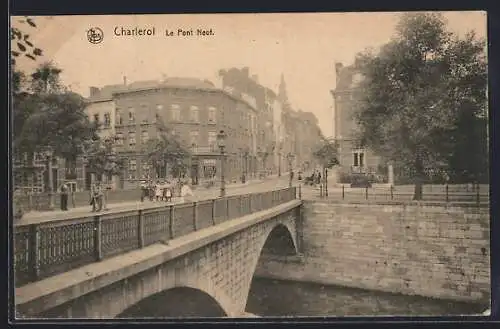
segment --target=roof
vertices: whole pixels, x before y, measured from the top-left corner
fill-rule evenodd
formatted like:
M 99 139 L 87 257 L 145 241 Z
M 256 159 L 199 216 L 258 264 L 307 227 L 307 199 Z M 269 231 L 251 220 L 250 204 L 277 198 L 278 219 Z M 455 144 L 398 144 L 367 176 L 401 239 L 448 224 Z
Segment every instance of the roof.
M 175 77 L 171 77 L 162 81 L 161 84 L 167 86 L 190 87 L 208 89 L 215 89 L 214 85 L 211 81 L 194 78 Z
M 341 69 L 338 76 L 336 80 L 336 87 L 335 91 L 342 91 L 349 90 L 351 87 L 353 81 L 353 77 L 356 72 L 354 68 L 351 66 L 346 66 Z

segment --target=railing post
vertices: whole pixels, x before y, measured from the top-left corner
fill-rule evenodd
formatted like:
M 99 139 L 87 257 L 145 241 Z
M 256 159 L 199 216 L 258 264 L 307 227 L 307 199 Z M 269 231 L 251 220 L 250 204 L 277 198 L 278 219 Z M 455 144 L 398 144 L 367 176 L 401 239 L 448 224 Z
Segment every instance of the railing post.
M 243 205 L 242 207 L 243 201 L 243 196 L 241 195 L 238 196 L 239 204 L 239 211 L 238 213 L 240 218 L 243 214 L 243 210 L 242 212 Z
M 368 188 L 366 185 L 365 190 L 365 199 L 368 200 Z
M 175 212 L 174 207 L 172 204 L 170 207 L 169 230 L 170 230 L 170 239 L 172 239 L 175 237 L 174 226 L 174 220 Z
M 95 257 L 96 261 L 101 261 L 103 257 L 102 248 L 102 220 L 101 216 L 97 215 L 95 216 L 94 217 L 94 230 L 95 234 L 94 237 Z
M 216 199 L 212 199 L 211 202 L 212 200 L 212 222 L 215 227 L 216 223 Z
M 449 201 L 449 195 L 448 191 L 449 193 L 449 188 L 448 184 L 445 185 L 446 197 L 446 203 L 450 202 Z
M 28 210 L 34 210 L 33 207 L 33 197 L 32 192 L 28 192 Z
M 342 184 L 342 200 L 344 200 L 345 196 L 345 191 L 344 184 Z
M 139 247 L 140 249 L 144 247 L 145 246 L 144 235 L 144 224 L 143 211 L 144 210 L 140 209 L 138 211 L 138 241 Z
M 478 209 L 480 205 L 480 187 L 478 182 L 476 190 L 476 202 Z
M 29 230 L 29 267 L 31 270 L 30 276 L 32 281 L 37 281 L 40 273 L 39 254 L 39 239 L 40 241 L 39 232 L 39 227 L 35 224 L 31 224 Z
M 248 194 L 249 201 L 248 202 L 248 208 L 249 214 L 252 214 L 253 213 L 252 208 L 253 205 L 252 200 L 252 194 Z
M 301 185 L 299 185 L 299 197 L 300 201 L 302 198 L 302 194 Z
M 229 209 L 229 199 L 230 198 L 226 197 L 226 220 L 229 220 L 229 214 L 230 216 Z
M 390 188 L 390 199 L 393 200 L 393 186 L 391 183 Z
M 193 227 L 194 231 L 197 231 L 197 223 L 198 211 L 198 207 L 197 202 L 193 202 Z

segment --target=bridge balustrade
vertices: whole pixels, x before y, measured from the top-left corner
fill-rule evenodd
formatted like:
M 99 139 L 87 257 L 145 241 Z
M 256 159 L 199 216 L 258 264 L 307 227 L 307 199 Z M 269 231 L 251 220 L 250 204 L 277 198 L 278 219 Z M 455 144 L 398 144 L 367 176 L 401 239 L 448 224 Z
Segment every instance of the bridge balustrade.
M 238 195 L 221 198 L 148 209 L 105 214 L 25 225 L 14 226 L 14 268 L 16 287 L 70 270 L 84 265 L 160 242 L 164 242 L 217 224 L 256 212 L 268 209 L 296 198 L 296 187 L 289 187 L 284 189 L 251 194 Z

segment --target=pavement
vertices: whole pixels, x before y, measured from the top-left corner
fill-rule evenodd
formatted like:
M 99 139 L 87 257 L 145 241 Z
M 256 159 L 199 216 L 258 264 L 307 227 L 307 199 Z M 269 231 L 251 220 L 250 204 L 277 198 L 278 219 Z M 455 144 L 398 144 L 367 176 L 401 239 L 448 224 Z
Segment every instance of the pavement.
M 97 214 L 104 214 L 131 211 L 135 211 L 141 209 L 149 209 L 176 204 L 180 204 L 185 202 L 206 200 L 219 197 L 220 190 L 218 186 L 209 189 L 203 188 L 199 188 L 193 191 L 194 196 L 182 198 L 182 197 L 173 198 L 172 202 L 159 201 L 159 202 L 149 200 L 142 202 L 140 200 L 134 201 L 107 204 L 107 209 L 97 213 L 92 212 L 90 206 L 71 208 L 66 211 L 58 210 L 39 212 L 31 212 L 25 213 L 23 217 L 14 224 L 15 226 L 22 225 L 34 224 L 51 221 L 57 221 L 66 219 L 90 216 Z M 256 180 L 250 181 L 244 184 L 240 183 L 230 184 L 226 186 L 226 196 L 250 193 L 254 193 L 283 188 L 288 187 L 288 176 L 269 176 L 261 180 Z

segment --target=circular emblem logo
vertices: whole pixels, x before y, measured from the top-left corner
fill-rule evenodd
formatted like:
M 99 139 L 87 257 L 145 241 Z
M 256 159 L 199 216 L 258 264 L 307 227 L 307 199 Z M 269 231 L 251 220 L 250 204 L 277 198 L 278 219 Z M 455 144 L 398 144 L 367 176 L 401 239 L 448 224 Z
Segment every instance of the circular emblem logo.
M 103 31 L 98 27 L 92 27 L 94 28 L 90 28 L 87 32 L 87 38 L 90 43 L 97 44 L 101 43 L 103 40 Z

